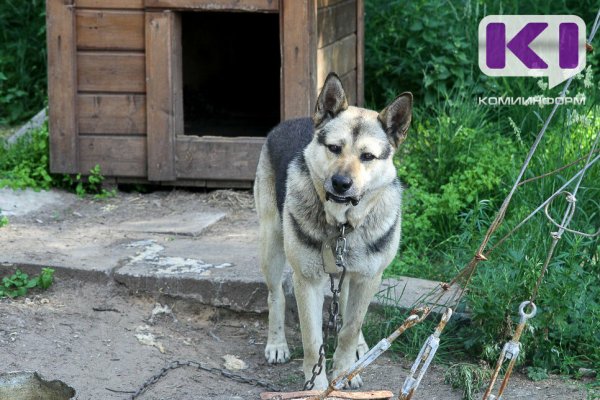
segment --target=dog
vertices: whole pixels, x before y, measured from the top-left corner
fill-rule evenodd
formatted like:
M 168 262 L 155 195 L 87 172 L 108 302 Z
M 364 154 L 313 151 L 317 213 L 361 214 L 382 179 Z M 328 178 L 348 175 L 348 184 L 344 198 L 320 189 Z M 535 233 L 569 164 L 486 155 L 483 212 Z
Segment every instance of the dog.
M 268 287 L 269 322 L 265 358 L 270 363 L 283 363 L 289 360 L 290 354 L 284 330 L 285 306 L 282 278 L 286 260 L 292 266 L 294 294 L 296 298 L 304 352 L 303 371 L 307 381 L 311 378 L 313 365 L 317 362 L 322 341 L 322 313 L 324 298 L 323 287 L 328 278 L 324 268 L 324 252 L 332 251 L 341 225 L 347 225 L 347 251 L 344 257 L 347 270 L 340 296 L 340 312 L 343 316 L 343 324 L 338 335 L 338 344 L 333 357 L 333 377 L 338 376 L 369 350 L 361 331 L 362 324 L 370 302 L 379 288 L 383 271 L 397 254 L 401 232 L 402 187 L 393 162 L 393 156 L 405 139 L 412 117 L 412 93 L 404 92 L 381 112 L 350 106 L 340 79 L 335 73 L 329 73 L 319 95 L 312 118 L 300 118 L 282 122 L 269 133 L 260 154 L 254 188 L 256 207 L 259 218 L 260 265 Z M 326 389 L 328 382 L 324 368 L 314 381 L 314 389 Z M 347 384 L 351 389 L 362 386 L 362 377 L 356 376 Z

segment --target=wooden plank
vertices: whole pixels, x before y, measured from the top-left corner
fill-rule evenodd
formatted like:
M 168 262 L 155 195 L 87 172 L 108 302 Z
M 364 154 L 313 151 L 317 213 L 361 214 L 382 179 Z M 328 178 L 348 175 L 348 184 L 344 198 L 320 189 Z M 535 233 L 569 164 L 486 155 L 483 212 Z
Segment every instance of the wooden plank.
M 332 6 L 343 2 L 347 0 L 317 0 L 317 7 L 320 8 Z
M 146 12 L 146 35 L 147 61 L 146 65 L 147 93 L 148 179 L 153 181 L 170 180 L 176 180 L 175 165 L 175 148 L 174 143 L 176 135 L 184 133 L 183 120 L 183 114 L 181 30 L 181 19 L 178 13 L 157 11 L 159 12 Z
M 77 45 L 78 49 L 91 50 L 144 50 L 144 11 L 81 10 L 76 11 L 77 19 L 76 18 L 77 35 Z
M 356 14 L 357 22 L 357 26 L 356 55 L 356 97 L 356 104 L 361 107 L 364 106 L 364 0 L 356 0 L 356 4 L 357 10 Z
M 49 117 L 50 149 L 50 170 L 54 173 L 76 173 L 78 169 L 78 155 L 75 99 L 77 90 L 75 32 L 75 16 L 72 8 L 65 4 L 64 0 L 46 0 L 47 32 Z
M 77 8 L 85 8 L 108 9 L 144 9 L 144 0 L 75 0 L 75 4 Z
M 340 77 L 341 81 L 346 93 L 348 101 L 350 105 L 357 105 L 357 99 L 356 76 L 356 72 L 357 71 L 353 70 L 348 73 Z
M 83 136 L 79 138 L 79 146 L 81 165 L 80 172 L 84 174 L 90 172 L 88 171 L 99 164 L 103 175 L 108 176 L 133 177 L 143 177 L 147 176 L 146 137 L 106 137 Z
M 145 57 L 143 53 L 122 53 L 100 52 L 78 52 L 77 59 L 78 83 L 79 91 L 110 92 L 144 93 L 146 89 L 145 68 Z
M 317 16 L 317 47 L 322 48 L 352 33 L 356 32 L 357 24 L 357 19 L 356 15 L 357 9 L 356 0 L 350 0 L 334 6 L 318 9 Z
M 331 72 L 336 72 L 340 77 L 356 68 L 356 34 L 351 34 L 345 38 L 330 45 L 322 49 L 317 49 L 317 77 L 318 75 L 317 88 L 322 86 L 327 75 Z
M 266 138 L 248 137 L 229 138 L 221 137 L 200 137 L 178 136 L 176 142 L 177 178 L 186 178 L 220 180 L 254 180 L 259 155 Z
M 282 107 L 281 114 L 282 120 L 287 119 L 312 115 L 316 101 L 316 89 L 317 85 L 316 76 L 317 67 L 316 52 L 316 0 L 281 0 L 280 7 L 280 28 L 282 55 L 281 101 Z
M 327 397 L 341 400 L 345 399 L 352 400 L 388 400 L 393 398 L 393 392 L 381 390 L 379 391 L 349 392 L 345 391 L 334 391 Z M 276 399 L 285 400 L 301 400 L 316 397 L 323 392 L 316 390 L 310 390 L 312 391 L 290 392 L 265 392 L 261 393 L 261 400 L 272 400 Z
M 196 0 L 145 0 L 145 6 L 148 8 L 161 8 L 176 9 L 180 10 L 185 9 L 189 9 L 211 11 L 236 11 L 259 12 L 277 12 L 279 9 L 279 0 Z
M 91 134 L 146 134 L 146 97 L 143 95 L 81 94 L 77 96 L 78 122 L 78 126 L 80 135 Z

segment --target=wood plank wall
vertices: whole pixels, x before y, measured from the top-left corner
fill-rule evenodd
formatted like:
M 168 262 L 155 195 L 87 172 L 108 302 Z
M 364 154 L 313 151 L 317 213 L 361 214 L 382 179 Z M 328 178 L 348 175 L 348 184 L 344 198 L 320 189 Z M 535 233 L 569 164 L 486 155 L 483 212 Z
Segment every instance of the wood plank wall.
M 328 72 L 336 72 L 341 79 L 347 94 L 349 103 L 353 105 L 362 105 L 362 95 L 357 92 L 357 83 L 359 71 L 362 67 L 357 60 L 358 47 L 362 45 L 362 38 L 358 36 L 357 8 L 363 0 L 318 0 L 317 5 L 317 88 L 320 92 Z
M 145 26 L 143 0 L 77 0 L 75 14 L 76 38 L 77 90 L 76 100 L 80 171 L 85 172 L 99 164 L 104 175 L 127 177 L 147 177 L 146 104 Z

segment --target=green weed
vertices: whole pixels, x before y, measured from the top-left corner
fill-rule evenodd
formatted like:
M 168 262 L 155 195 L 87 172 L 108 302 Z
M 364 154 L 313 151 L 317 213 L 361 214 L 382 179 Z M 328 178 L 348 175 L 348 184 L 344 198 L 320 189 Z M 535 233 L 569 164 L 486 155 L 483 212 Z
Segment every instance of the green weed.
M 9 187 L 16 189 L 32 188 L 38 190 L 43 189 L 45 190 L 58 185 L 57 177 L 53 177 L 49 171 L 48 127 L 46 123 L 41 127 L 32 131 L 31 134 L 19 138 L 15 144 L 9 146 L 0 139 L 0 187 Z
M 25 296 L 30 289 L 37 288 L 44 290 L 48 289 L 52 285 L 54 278 L 54 270 L 50 268 L 43 268 L 39 276 L 31 277 L 18 269 L 12 275 L 4 277 L 0 286 L 0 298 L 5 297 L 15 298 L 16 297 Z
M 472 400 L 475 398 L 475 394 L 483 388 L 490 380 L 492 373 L 488 368 L 469 363 L 458 363 L 450 366 L 445 372 L 444 377 L 445 383 L 450 384 L 453 389 L 461 389 L 463 392 L 463 400 Z
M 81 197 L 92 196 L 97 199 L 103 199 L 116 196 L 116 190 L 107 190 L 103 188 L 104 177 L 99 165 L 94 166 L 86 177 L 78 174 L 74 177 L 68 175 L 50 174 L 49 157 L 49 137 L 47 121 L 43 126 L 18 139 L 16 143 L 10 146 L 0 139 L 0 187 L 9 187 L 13 189 L 20 189 L 31 188 L 37 190 L 46 190 L 55 187 L 71 190 Z
M 5 216 L 0 216 L 0 228 L 5 226 L 9 224 L 9 219 Z
M 99 165 L 95 165 L 89 172 L 87 180 L 83 181 L 81 174 L 77 175 L 75 180 L 76 184 L 75 188 L 75 192 L 78 196 L 83 197 L 87 195 L 93 195 L 94 198 L 99 199 L 103 199 L 116 196 L 116 189 L 111 190 L 107 190 L 102 187 L 104 177 L 101 172 L 101 169 Z

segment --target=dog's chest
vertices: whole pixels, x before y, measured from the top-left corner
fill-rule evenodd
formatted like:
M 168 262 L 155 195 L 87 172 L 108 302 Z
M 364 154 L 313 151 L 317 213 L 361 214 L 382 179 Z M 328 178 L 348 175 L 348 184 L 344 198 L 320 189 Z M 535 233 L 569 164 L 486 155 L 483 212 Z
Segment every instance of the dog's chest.
M 320 256 L 322 260 L 323 270 L 328 274 L 341 272 L 338 263 L 342 262 L 348 271 L 363 272 L 366 268 L 364 264 L 359 261 L 363 259 L 366 251 L 366 244 L 356 239 L 360 236 L 356 234 L 342 237 L 339 234 L 323 240 L 321 248 Z

